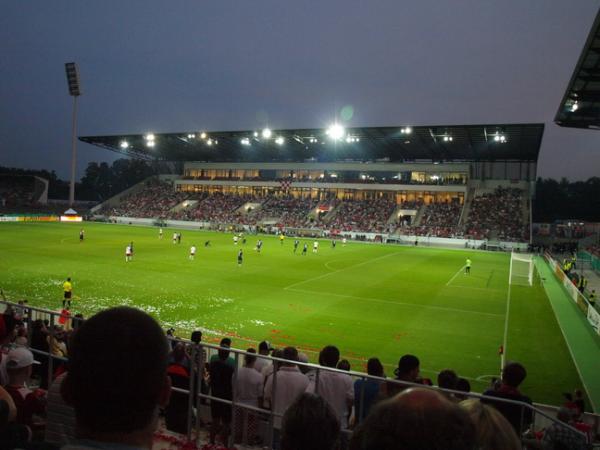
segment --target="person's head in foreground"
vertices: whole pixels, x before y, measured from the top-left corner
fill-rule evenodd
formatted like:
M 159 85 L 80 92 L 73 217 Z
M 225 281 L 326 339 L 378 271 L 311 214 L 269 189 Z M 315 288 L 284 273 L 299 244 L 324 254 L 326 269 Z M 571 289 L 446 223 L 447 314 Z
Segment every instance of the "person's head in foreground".
M 465 409 L 475 424 L 478 444 L 478 449 L 483 450 L 520 450 L 522 446 L 512 426 L 499 411 L 492 407 L 482 403 L 479 399 L 472 398 L 461 402 L 460 406 Z
M 473 423 L 466 411 L 440 393 L 430 389 L 420 388 L 410 388 L 403 391 L 394 397 L 378 404 L 371 412 L 366 419 L 355 431 L 350 442 L 350 450 L 476 450 L 476 435 Z
M 288 408 L 283 417 L 282 422 L 281 450 L 333 450 L 339 448 L 340 424 L 336 414 L 326 400 L 313 394 L 304 393 Z
M 117 443 L 151 449 L 153 433 L 157 424 L 159 408 L 166 406 L 169 400 L 171 387 L 167 369 L 169 347 L 164 332 L 154 319 L 142 311 L 127 307 L 118 307 L 102 311 L 83 323 L 75 333 L 71 342 L 69 371 L 62 385 L 62 397 L 75 408 L 78 437 L 87 440 Z

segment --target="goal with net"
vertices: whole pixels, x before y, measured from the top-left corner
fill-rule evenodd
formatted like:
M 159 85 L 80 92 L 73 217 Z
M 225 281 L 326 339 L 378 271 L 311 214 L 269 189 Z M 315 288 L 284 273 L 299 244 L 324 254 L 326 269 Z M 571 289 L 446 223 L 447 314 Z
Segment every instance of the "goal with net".
M 531 286 L 533 283 L 533 272 L 534 268 L 533 255 L 529 254 L 511 253 L 509 284 Z

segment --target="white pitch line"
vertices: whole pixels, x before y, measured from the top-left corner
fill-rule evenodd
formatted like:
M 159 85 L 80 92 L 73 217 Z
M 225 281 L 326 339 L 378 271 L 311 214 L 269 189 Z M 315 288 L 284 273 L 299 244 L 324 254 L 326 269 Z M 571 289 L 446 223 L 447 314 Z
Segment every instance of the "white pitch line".
M 465 266 L 462 266 L 456 273 L 446 284 L 446 286 L 449 286 L 452 281 L 462 272 L 464 271 Z
M 399 254 L 401 252 L 395 252 L 375 258 L 344 268 L 336 270 L 307 279 L 294 283 L 283 288 L 285 290 L 290 290 L 290 289 L 308 282 L 315 281 L 340 272 L 346 270 L 362 266 L 373 262 L 379 260 L 392 256 Z
M 481 315 L 493 317 L 503 317 L 503 314 L 498 314 L 455 308 L 409 303 L 380 299 L 375 298 L 354 296 L 350 295 L 316 291 L 292 288 L 286 288 L 286 290 L 295 292 L 320 295 L 325 296 L 330 296 L 360 300 L 368 302 L 384 303 L 388 304 L 418 308 L 441 310 L 446 311 Z

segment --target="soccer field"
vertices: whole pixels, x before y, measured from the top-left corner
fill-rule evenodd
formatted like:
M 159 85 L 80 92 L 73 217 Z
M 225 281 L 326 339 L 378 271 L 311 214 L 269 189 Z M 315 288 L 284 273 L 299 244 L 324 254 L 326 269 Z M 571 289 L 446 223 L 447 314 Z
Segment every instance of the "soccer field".
M 532 287 L 508 286 L 510 255 L 504 253 L 353 243 L 333 248 L 329 240 L 322 240 L 317 254 L 312 253 L 312 241 L 302 240 L 297 253 L 293 254 L 293 238 L 286 238 L 282 246 L 276 237 L 262 236 L 264 246 L 260 254 L 253 249 L 258 237 L 247 235 L 247 244 L 234 246 L 231 234 L 182 230 L 182 244 L 172 244 L 172 229 L 165 229 L 162 241 L 156 228 L 84 223 L 85 242 L 78 242 L 79 225 L 69 224 L 0 224 L 0 286 L 10 300 L 28 299 L 31 305 L 59 309 L 62 301 L 62 282 L 69 276 L 73 280 L 75 300 L 72 310 L 87 315 L 113 305 L 134 305 L 152 314 L 166 327 L 173 326 L 180 337 L 189 337 L 189 332 L 199 327 L 215 340 L 226 334 L 231 335 L 236 348 L 256 347 L 258 340 L 269 339 L 275 346 L 296 345 L 314 361 L 318 350 L 326 344 L 336 344 L 355 370 L 363 370 L 367 358 L 377 356 L 384 362 L 387 376 L 391 376 L 400 356 L 408 352 L 420 357 L 423 376 L 435 381 L 438 371 L 449 367 L 470 380 L 473 390 L 482 391 L 500 371 L 499 347 L 506 341 L 506 358 L 524 363 L 529 373 L 522 390 L 539 403 L 562 404 L 562 394 L 582 385 L 544 291 L 538 282 Z M 125 246 L 133 240 L 135 252 L 132 262 L 125 263 Z M 465 275 L 462 270 L 467 257 L 472 260 L 472 275 Z M 195 260 L 188 259 L 190 245 L 199 247 Z M 237 266 L 237 249 L 245 251 L 243 265 Z M 301 256 L 302 243 L 309 243 L 308 255 Z

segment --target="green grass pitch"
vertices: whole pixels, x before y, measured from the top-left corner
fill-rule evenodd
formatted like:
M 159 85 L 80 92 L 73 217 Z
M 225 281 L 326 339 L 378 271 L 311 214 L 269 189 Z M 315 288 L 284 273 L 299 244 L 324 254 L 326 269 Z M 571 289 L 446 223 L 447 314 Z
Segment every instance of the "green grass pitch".
M 0 285 L 9 299 L 27 298 L 31 305 L 60 310 L 63 281 L 70 275 L 77 298 L 72 309 L 87 316 L 103 308 L 116 305 L 133 305 L 153 314 L 165 327 L 173 326 L 179 336 L 188 337 L 191 330 L 201 327 L 210 339 L 230 334 L 237 349 L 257 345 L 257 340 L 270 339 L 276 346 L 295 345 L 307 353 L 313 362 L 320 347 L 335 343 L 356 370 L 363 370 L 368 357 L 378 356 L 384 363 L 389 377 L 402 354 L 413 353 L 421 359 L 422 375 L 435 381 L 438 371 L 449 367 L 470 380 L 474 391 L 486 389 L 491 376 L 497 376 L 500 368 L 499 346 L 504 342 L 507 302 L 510 294 L 506 358 L 523 362 L 529 373 L 522 390 L 538 402 L 560 405 L 563 393 L 582 386 L 542 286 L 508 288 L 509 254 L 474 251 L 352 243 L 333 249 L 330 241 L 322 240 L 317 254 L 312 254 L 312 240 L 306 257 L 293 252 L 293 238 L 286 238 L 282 246 L 275 237 L 263 236 L 264 246 L 260 255 L 254 249 L 257 236 L 247 235 L 247 244 L 234 246 L 231 234 L 182 230 L 182 244 L 171 243 L 172 229 L 165 229 L 162 241 L 156 228 L 83 223 L 87 235 L 83 244 L 78 241 L 79 224 L 0 224 Z M 128 242 L 134 241 L 134 260 L 126 264 L 124 254 Z M 471 276 L 464 275 L 461 270 L 467 257 L 473 261 Z M 192 243 L 199 248 L 194 262 L 187 259 Z M 244 265 L 237 267 L 237 249 L 244 250 Z M 212 245 L 205 249 L 204 242 L 210 239 Z

